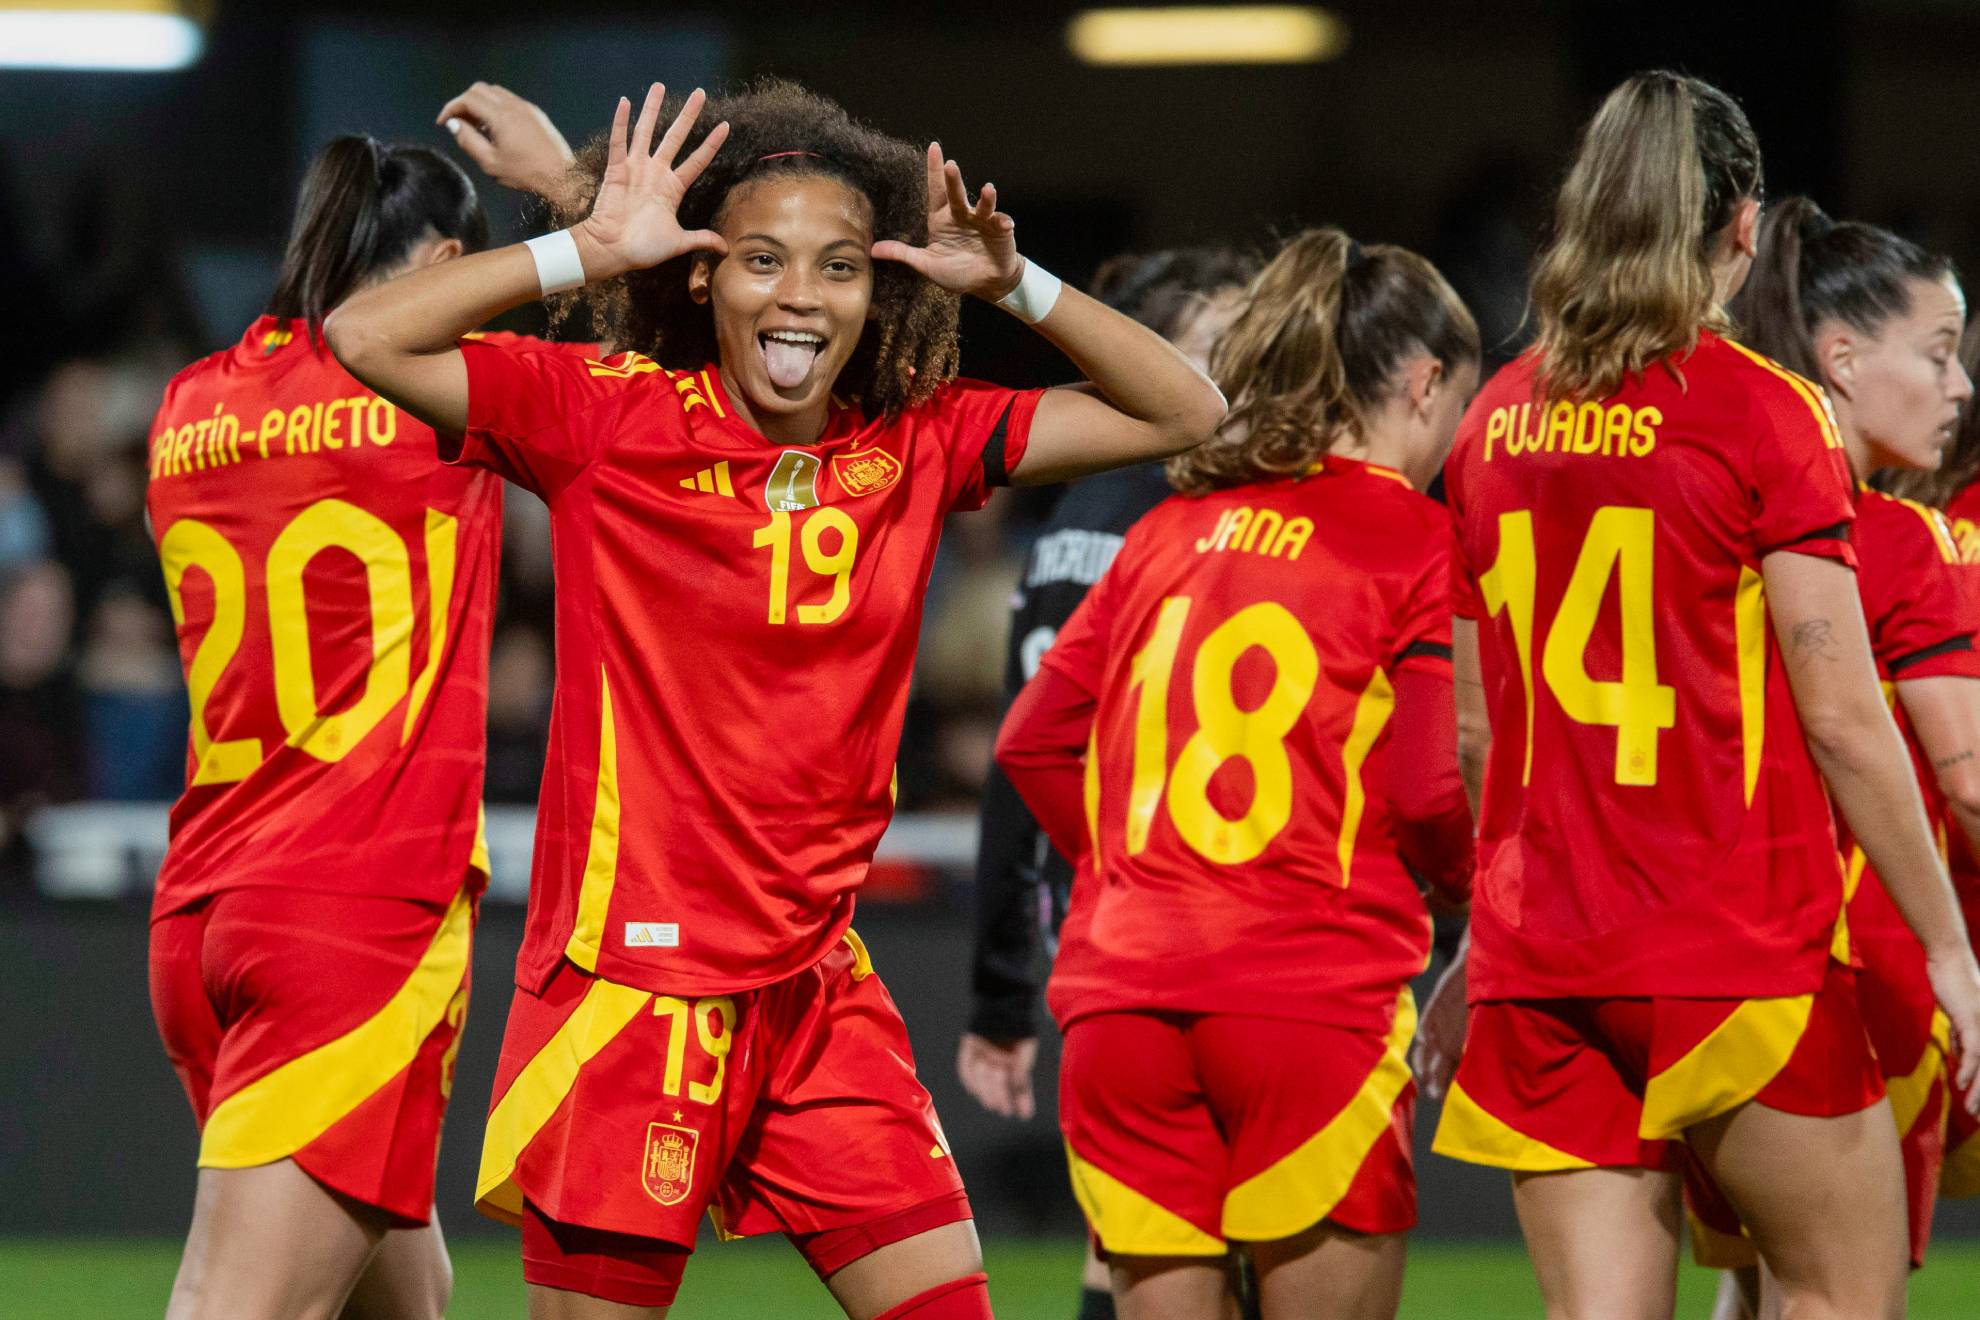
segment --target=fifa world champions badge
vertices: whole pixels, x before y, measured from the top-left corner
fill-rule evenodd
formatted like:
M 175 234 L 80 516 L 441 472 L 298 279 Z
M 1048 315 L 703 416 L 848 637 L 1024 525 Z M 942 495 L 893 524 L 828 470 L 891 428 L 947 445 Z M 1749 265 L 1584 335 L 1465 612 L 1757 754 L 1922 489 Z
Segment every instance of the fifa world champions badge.
M 817 456 L 787 449 L 779 458 L 765 486 L 765 502 L 771 512 L 793 512 L 818 507 L 817 478 L 822 464 Z
M 647 1194 L 661 1205 L 670 1207 L 681 1202 L 691 1190 L 699 1134 L 693 1129 L 654 1121 L 649 1126 L 642 1164 L 642 1184 Z

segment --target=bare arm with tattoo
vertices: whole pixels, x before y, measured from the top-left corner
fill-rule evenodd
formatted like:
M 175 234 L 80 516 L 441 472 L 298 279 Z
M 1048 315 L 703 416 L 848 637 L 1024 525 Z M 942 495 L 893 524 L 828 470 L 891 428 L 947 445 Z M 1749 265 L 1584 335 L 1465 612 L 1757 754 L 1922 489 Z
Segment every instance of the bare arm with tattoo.
M 1980 977 L 1947 874 L 1937 852 L 1907 750 L 1883 698 L 1852 570 L 1837 561 L 1779 550 L 1765 557 L 1762 568 L 1768 605 L 1807 743 L 1839 810 L 1907 922 L 1925 947 L 1933 988 L 1967 1050 L 1958 1085 L 1966 1093 L 1980 1074 Z
M 1976 855 L 1980 857 L 1980 678 L 1950 675 L 1898 680 L 1897 693 L 1951 812 Z

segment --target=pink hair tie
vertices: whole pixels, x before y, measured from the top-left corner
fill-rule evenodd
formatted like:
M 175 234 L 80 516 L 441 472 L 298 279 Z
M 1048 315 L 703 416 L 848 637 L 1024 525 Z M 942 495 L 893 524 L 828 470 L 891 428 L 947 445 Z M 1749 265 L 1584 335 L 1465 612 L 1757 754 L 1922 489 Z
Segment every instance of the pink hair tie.
M 766 154 L 758 158 L 758 164 L 782 158 L 797 157 L 809 157 L 819 159 L 826 159 L 819 153 L 806 150 L 793 150 Z

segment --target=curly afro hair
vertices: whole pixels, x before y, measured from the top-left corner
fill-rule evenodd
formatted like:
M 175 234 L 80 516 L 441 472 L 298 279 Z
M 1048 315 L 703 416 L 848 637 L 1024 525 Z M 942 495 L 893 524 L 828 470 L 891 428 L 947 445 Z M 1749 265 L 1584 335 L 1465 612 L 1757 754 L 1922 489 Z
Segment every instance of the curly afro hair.
M 685 158 L 713 126 L 727 120 L 731 134 L 711 164 L 687 191 L 677 214 L 684 229 L 713 228 L 729 194 L 743 183 L 784 176 L 833 178 L 869 200 L 875 238 L 924 243 L 927 230 L 926 166 L 923 151 L 855 121 L 839 104 L 786 80 L 765 80 L 708 102 L 681 152 Z M 876 261 L 871 317 L 834 390 L 888 417 L 927 400 L 957 373 L 959 299 L 896 261 Z M 718 357 L 712 310 L 688 296 L 688 275 L 697 254 L 591 286 L 573 296 L 589 305 L 596 328 L 618 348 L 635 350 L 675 370 L 693 370 Z M 567 225 L 588 215 L 606 163 L 610 131 L 585 144 L 572 166 L 583 181 L 582 202 L 557 217 Z M 658 122 L 670 123 L 686 98 L 669 95 Z

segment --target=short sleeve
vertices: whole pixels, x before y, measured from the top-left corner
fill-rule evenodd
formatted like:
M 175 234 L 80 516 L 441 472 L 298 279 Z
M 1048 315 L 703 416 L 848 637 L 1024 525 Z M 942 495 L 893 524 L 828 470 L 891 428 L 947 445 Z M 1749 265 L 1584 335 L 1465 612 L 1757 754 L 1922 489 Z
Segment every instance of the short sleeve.
M 1452 622 L 1455 594 L 1455 535 L 1439 509 L 1428 523 L 1427 546 L 1416 573 L 1408 582 L 1402 602 L 1393 665 L 1393 669 L 1431 672 L 1448 678 L 1452 671 Z
M 1854 566 L 1857 560 L 1850 543 L 1850 527 L 1855 518 L 1852 477 L 1826 399 L 1816 385 L 1768 363 L 1764 374 L 1757 377 L 1750 395 L 1749 433 L 1753 444 L 1749 492 L 1755 511 L 1752 535 L 1757 556 L 1783 550 L 1829 558 Z
M 1961 581 L 1949 530 L 1937 511 L 1872 494 L 1868 499 L 1883 501 L 1872 518 L 1868 511 L 1858 525 L 1859 585 L 1878 666 L 1893 680 L 1943 676 L 1980 677 L 1980 652 L 1976 651 L 1970 598 Z
M 960 378 L 943 387 L 930 404 L 929 423 L 939 434 L 947 466 L 947 507 L 953 510 L 982 509 L 993 488 L 1009 484 L 1009 474 L 1018 466 L 1028 446 L 1031 425 L 1044 390 L 1014 390 Z
M 565 487 L 610 443 L 626 397 L 625 385 L 644 372 L 659 369 L 634 353 L 600 364 L 563 348 L 517 345 L 483 338 L 460 343 L 468 378 L 468 425 L 462 436 L 440 436 L 439 453 L 443 461 L 485 467 L 549 500 Z
M 1123 565 L 1131 561 L 1133 534 L 1108 571 L 1090 589 L 1064 625 L 1058 631 L 1055 640 L 1040 662 L 1041 667 L 1051 667 L 1097 699 L 1103 683 L 1106 665 L 1112 650 L 1112 635 L 1116 618 Z

